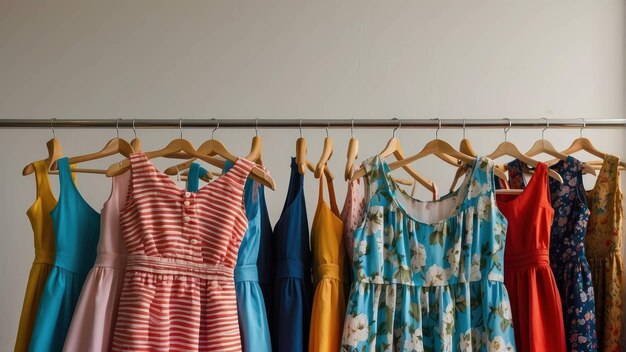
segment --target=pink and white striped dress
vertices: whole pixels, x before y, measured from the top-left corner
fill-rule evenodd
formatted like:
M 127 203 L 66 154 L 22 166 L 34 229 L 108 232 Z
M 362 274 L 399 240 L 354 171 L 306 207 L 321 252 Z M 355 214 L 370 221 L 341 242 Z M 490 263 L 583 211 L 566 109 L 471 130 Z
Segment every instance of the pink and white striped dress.
M 240 157 L 227 173 L 193 193 L 180 188 L 166 175 L 156 169 L 143 153 L 131 154 L 131 176 L 126 204 L 120 215 L 121 230 L 127 249 L 127 266 L 113 339 L 113 351 L 241 351 L 234 280 L 233 275 L 239 247 L 247 226 L 247 221 L 243 203 L 243 191 L 246 178 L 255 164 Z

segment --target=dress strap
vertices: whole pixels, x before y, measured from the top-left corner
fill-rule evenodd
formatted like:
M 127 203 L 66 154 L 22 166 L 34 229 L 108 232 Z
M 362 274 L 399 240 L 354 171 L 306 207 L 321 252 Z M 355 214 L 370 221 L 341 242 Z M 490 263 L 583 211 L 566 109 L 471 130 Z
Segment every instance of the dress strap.
M 509 177 L 509 187 L 512 189 L 524 189 L 526 185 L 524 177 L 523 172 L 526 167 L 524 163 L 517 159 L 515 159 L 507 164 L 507 166 Z
M 205 176 L 208 172 L 207 170 L 200 166 L 200 164 L 193 162 L 190 167 L 187 178 L 187 190 L 191 192 L 197 192 L 199 188 L 199 179 Z
M 377 193 L 379 188 L 386 183 L 385 180 L 385 171 L 383 165 L 383 161 L 381 160 L 379 155 L 374 155 L 376 156 L 370 158 L 363 161 L 362 166 L 366 173 L 365 178 L 367 182 L 368 195 L 368 199 L 372 199 Z
M 328 187 L 329 199 L 330 207 L 332 212 L 339 218 L 340 214 L 337 204 L 335 195 L 334 184 L 332 179 L 326 177 L 322 171 L 319 181 L 319 185 L 318 202 L 321 203 L 324 201 L 324 197 L 323 193 L 324 189 L 324 181 L 326 181 Z
M 46 160 L 40 160 L 34 162 L 37 192 L 37 197 L 41 198 L 52 197 L 52 190 L 50 185 L 48 168 Z
M 57 163 L 58 165 L 60 185 L 60 192 L 67 192 L 74 188 L 75 188 L 72 175 L 72 171 L 70 167 L 69 160 L 66 156 L 62 158 L 58 159 Z

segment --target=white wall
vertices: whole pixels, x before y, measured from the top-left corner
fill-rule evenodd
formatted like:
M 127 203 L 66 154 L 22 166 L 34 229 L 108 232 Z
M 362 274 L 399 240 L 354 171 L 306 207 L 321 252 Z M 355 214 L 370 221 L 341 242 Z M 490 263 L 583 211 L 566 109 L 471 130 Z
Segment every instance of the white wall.
M 541 1 L 485 0 L 478 2 L 438 1 L 161 1 L 32 1 L 0 0 L 0 118 L 179 118 L 332 118 L 451 117 L 466 118 L 594 117 L 599 118 L 626 117 L 625 32 L 625 2 L 617 0 L 589 1 Z M 50 130 L 0 130 L 1 147 L 6 151 L 0 157 L 0 220 L 4 233 L 0 256 L 0 350 L 9 350 L 13 344 L 27 276 L 33 256 L 31 229 L 24 213 L 34 198 L 34 178 L 20 176 L 21 167 L 30 161 L 44 157 Z M 265 140 L 265 160 L 279 187 L 267 196 L 272 218 L 275 222 L 287 191 L 289 156 L 294 151 L 298 130 L 260 130 Z M 114 134 L 113 130 L 64 130 L 56 130 L 68 155 L 98 150 Z M 588 130 L 584 133 L 601 149 L 626 156 L 625 130 Z M 79 186 L 88 201 L 98 208 L 108 195 L 108 180 L 100 176 L 79 175 Z M 331 168 L 337 176 L 338 197 L 342 203 L 346 186 L 341 179 L 349 131 L 330 130 L 337 144 Z M 381 150 L 392 131 L 356 130 L 363 158 Z M 235 154 L 246 154 L 253 130 L 219 130 L 216 134 Z M 446 188 L 455 170 L 431 159 L 416 163 L 415 167 Z M 488 153 L 502 138 L 501 130 L 467 130 L 477 152 Z M 173 130 L 138 130 L 146 149 L 157 149 L 179 133 Z M 415 151 L 434 135 L 433 130 L 403 130 L 399 134 L 407 151 Z M 540 135 L 539 130 L 512 130 L 508 138 L 526 150 Z M 562 149 L 579 134 L 577 130 L 548 130 L 545 135 Z M 305 130 L 311 159 L 319 157 L 324 130 Z M 317 196 L 317 183 L 309 174 L 306 188 L 309 210 L 313 210 Z M 185 130 L 185 136 L 198 144 L 209 137 L 210 130 Z M 462 133 L 458 130 L 442 130 L 440 136 L 456 144 Z M 98 167 L 113 162 L 114 158 L 90 164 Z M 172 165 L 159 159 L 158 166 Z

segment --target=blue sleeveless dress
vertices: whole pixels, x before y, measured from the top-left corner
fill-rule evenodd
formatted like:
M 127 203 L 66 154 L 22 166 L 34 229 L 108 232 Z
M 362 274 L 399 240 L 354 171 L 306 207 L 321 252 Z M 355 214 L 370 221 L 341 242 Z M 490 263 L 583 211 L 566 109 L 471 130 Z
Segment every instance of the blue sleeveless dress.
M 242 347 L 243 351 L 252 351 L 267 352 L 271 351 L 271 346 L 267 316 L 262 293 L 259 283 L 258 273 L 256 264 L 261 233 L 261 209 L 258 194 L 263 187 L 248 178 L 244 190 L 244 204 L 248 221 L 248 227 L 242 239 L 238 254 L 234 275 L 239 324 Z M 195 193 L 198 189 L 198 180 L 205 175 L 206 171 L 198 164 L 192 163 L 188 177 L 188 191 Z M 234 165 L 227 160 L 224 173 Z
M 88 204 L 80 194 L 73 181 L 68 157 L 58 159 L 60 186 L 60 196 L 56 206 L 51 213 L 56 240 L 56 256 L 55 263 L 45 284 L 35 322 L 29 350 L 34 352 L 45 351 L 61 351 L 84 282 L 88 273 L 95 262 L 100 226 L 100 214 Z
M 274 228 L 275 252 L 275 275 L 273 296 L 271 336 L 272 340 L 273 351 L 282 352 L 304 351 L 308 349 L 308 342 L 312 303 L 312 287 L 310 269 L 311 254 L 309 244 L 309 230 L 303 186 L 303 176 L 298 172 L 294 157 L 291 161 L 291 174 L 287 197 L 280 217 Z
M 414 199 L 402 192 L 390 175 L 389 166 L 377 156 L 363 162 L 366 172 L 367 200 L 363 223 L 354 231 L 353 252 L 353 264 L 356 281 L 352 284 L 343 331 L 341 351 L 515 351 L 515 345 L 510 302 L 504 285 L 503 264 L 507 221 L 496 205 L 492 160 L 482 157 L 476 158 L 459 189 L 441 200 L 425 202 Z
M 274 246 L 275 240 L 273 236 L 271 223 L 265 199 L 264 187 L 260 187 L 258 191 L 259 204 L 260 208 L 260 237 L 259 250 L 257 262 L 257 266 L 259 275 L 259 285 L 262 291 L 265 304 L 266 312 L 272 312 L 273 290 L 274 264 Z M 270 326 L 272 326 L 272 315 L 268 314 L 267 318 Z

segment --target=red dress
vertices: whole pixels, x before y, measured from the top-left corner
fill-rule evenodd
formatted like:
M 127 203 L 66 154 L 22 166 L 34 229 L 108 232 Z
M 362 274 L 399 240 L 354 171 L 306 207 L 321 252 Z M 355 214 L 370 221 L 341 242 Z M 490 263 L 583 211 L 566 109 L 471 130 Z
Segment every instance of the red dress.
M 540 352 L 546 351 L 557 352 L 566 350 L 564 326 L 560 297 L 549 261 L 550 234 L 554 211 L 550 202 L 547 165 L 543 163 L 539 163 L 531 180 L 522 193 L 517 195 L 505 194 L 496 194 L 497 206 L 508 220 L 504 259 L 504 280 L 510 299 L 517 350 L 523 352 L 535 351 Z

